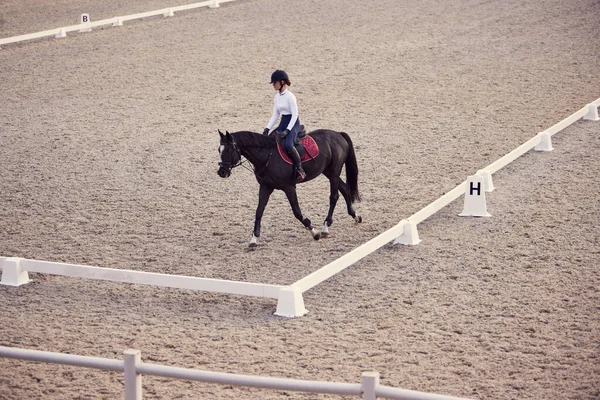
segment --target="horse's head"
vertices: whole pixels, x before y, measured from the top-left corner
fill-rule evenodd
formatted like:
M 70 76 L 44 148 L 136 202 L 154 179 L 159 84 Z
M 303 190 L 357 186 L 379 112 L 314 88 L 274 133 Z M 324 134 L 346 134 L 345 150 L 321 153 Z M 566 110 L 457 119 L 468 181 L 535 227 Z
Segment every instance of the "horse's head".
M 225 178 L 229 177 L 233 168 L 241 164 L 241 153 L 232 135 L 228 131 L 225 135 L 219 130 L 220 137 L 219 154 L 219 168 L 217 172 L 220 177 Z

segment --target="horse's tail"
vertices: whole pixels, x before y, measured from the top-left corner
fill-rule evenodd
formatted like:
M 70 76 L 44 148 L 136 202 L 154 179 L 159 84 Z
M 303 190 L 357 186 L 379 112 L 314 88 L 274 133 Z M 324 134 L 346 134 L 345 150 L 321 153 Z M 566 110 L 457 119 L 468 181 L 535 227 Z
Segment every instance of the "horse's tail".
M 359 201 L 361 200 L 360 195 L 358 189 L 358 166 L 355 153 L 353 144 L 351 139 L 348 134 L 344 132 L 340 132 L 349 145 L 349 151 L 345 161 L 346 178 L 346 182 L 350 193 L 350 202 Z

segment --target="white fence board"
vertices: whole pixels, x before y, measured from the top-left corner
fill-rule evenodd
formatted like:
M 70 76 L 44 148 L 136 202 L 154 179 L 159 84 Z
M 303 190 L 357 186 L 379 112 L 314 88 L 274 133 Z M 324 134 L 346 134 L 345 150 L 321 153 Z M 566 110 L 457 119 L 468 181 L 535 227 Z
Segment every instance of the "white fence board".
M 577 111 L 570 116 L 564 119 L 558 123 L 554 125 L 545 131 L 553 135 L 566 128 L 575 122 L 582 118 L 587 114 L 589 107 L 587 104 L 586 106 Z
M 127 270 L 80 265 L 23 259 L 19 259 L 21 268 L 23 271 L 81 278 L 127 283 L 203 291 L 271 298 L 278 299 L 280 290 L 283 286 L 204 278 Z M 5 258 L 0 260 L 0 267 L 3 263 Z
M 303 278 L 291 285 L 292 288 L 297 288 L 303 292 L 310 289 L 351 265 L 375 251 L 393 240 L 404 231 L 405 220 L 401 222 L 362 245 L 318 270 Z
M 536 135 L 536 136 L 532 138 L 518 147 L 514 150 L 507 154 L 488 166 L 484 168 L 492 174 L 503 168 L 507 165 L 523 155 L 532 149 L 540 143 L 540 137 Z
M 414 214 L 407 218 L 414 223 L 419 224 L 451 203 L 459 197 L 465 193 L 467 181 L 464 181 L 453 189 L 430 204 Z

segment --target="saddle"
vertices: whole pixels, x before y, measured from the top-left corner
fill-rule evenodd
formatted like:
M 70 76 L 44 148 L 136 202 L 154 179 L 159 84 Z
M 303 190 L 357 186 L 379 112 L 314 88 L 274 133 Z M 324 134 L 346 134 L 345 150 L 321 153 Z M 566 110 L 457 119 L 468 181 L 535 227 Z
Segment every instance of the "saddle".
M 317 157 L 319 153 L 319 149 L 317 144 L 311 136 L 307 135 L 304 125 L 299 125 L 299 131 L 295 143 L 294 143 L 302 162 L 309 161 Z M 284 147 L 281 143 L 281 138 L 278 138 L 277 143 L 278 152 L 284 161 L 289 164 L 293 166 L 293 162 L 287 153 Z
M 302 125 L 299 125 L 299 129 L 297 137 L 297 142 L 300 142 L 298 141 L 306 136 L 306 131 L 304 125 L 300 124 Z

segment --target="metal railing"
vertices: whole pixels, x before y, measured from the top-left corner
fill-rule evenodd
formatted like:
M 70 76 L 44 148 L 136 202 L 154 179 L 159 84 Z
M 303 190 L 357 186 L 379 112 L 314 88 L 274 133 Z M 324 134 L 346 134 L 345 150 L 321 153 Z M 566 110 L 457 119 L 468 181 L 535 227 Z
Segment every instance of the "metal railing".
M 125 350 L 123 361 L 119 360 L 16 348 L 0 346 L 0 357 L 30 361 L 67 365 L 111 371 L 123 372 L 125 380 L 124 386 L 125 400 L 142 400 L 142 375 L 148 375 L 244 387 L 326 394 L 362 396 L 362 400 L 375 400 L 379 397 L 398 400 L 466 400 L 456 397 L 401 389 L 380 385 L 378 372 L 366 372 L 362 374 L 362 380 L 360 384 L 302 380 L 216 372 L 182 368 L 146 363 L 141 362 L 141 352 L 137 350 Z

